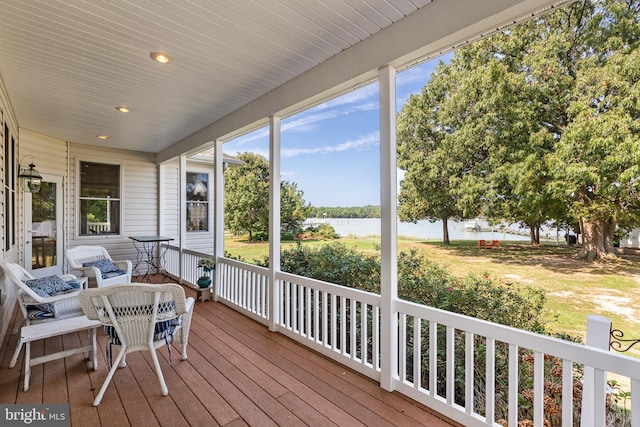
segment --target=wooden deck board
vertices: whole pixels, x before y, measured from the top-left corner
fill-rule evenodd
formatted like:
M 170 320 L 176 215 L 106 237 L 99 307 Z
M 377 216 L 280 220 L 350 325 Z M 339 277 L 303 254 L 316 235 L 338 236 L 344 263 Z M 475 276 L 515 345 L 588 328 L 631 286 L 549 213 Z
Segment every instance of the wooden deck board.
M 324 426 L 388 426 L 421 425 L 437 427 L 454 425 L 423 406 L 399 394 L 386 392 L 375 382 L 279 334 L 270 332 L 266 327 L 219 303 L 209 301 L 196 303 L 187 352 L 188 360 L 182 361 L 179 347 L 172 348 L 170 365 L 166 347 L 159 349 L 158 356 L 170 395 L 162 396 L 150 355 L 144 351 L 127 355 L 127 366 L 117 370 L 99 406 L 95 408 L 92 403 L 108 372 L 105 356 L 106 335 L 100 329 L 98 335 L 98 371 L 94 371 L 89 354 L 77 355 L 33 367 L 29 392 L 23 392 L 23 353 L 14 369 L 7 369 L 18 336 L 8 333 L 0 351 L 0 403 L 70 403 L 71 421 L 72 426 L 208 426 L 217 425 L 226 427 L 319 425 Z M 32 355 L 36 355 L 89 343 L 87 333 L 81 332 L 32 343 Z M 195 296 L 195 291 L 185 287 L 186 295 Z M 20 314 L 16 309 L 12 322 L 18 322 Z

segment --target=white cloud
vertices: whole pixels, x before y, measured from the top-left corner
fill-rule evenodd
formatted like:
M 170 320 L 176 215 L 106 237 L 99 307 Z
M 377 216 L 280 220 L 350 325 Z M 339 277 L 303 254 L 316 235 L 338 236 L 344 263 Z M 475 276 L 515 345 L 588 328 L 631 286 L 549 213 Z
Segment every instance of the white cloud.
M 372 98 L 378 99 L 379 88 L 377 82 L 375 82 L 337 97 L 315 107 L 313 109 L 321 110 L 333 108 L 368 100 Z
M 281 157 L 294 157 L 299 155 L 318 154 L 323 154 L 356 150 L 362 150 L 379 144 L 379 132 L 375 132 L 370 134 L 369 134 L 355 140 L 349 140 L 336 145 L 330 145 L 311 147 L 307 147 L 283 149 L 281 153 Z
M 324 120 L 326 120 L 337 117 L 341 112 L 333 110 L 317 114 L 304 115 L 306 113 L 299 114 L 296 119 L 290 121 L 286 121 L 283 123 L 281 128 L 282 132 L 295 129 L 296 131 L 305 130 L 310 130 L 316 127 L 311 124 Z

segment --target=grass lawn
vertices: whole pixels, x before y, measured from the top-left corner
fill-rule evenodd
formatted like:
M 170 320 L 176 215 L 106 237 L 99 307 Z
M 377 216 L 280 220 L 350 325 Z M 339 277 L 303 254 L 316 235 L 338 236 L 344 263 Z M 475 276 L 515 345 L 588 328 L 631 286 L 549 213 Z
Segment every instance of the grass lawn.
M 549 244 L 532 246 L 526 241 L 501 241 L 499 249 L 477 249 L 477 241 L 453 241 L 448 245 L 433 241 L 402 239 L 397 243 L 400 251 L 415 247 L 424 253 L 431 260 L 447 266 L 456 275 L 463 276 L 469 273 L 487 273 L 497 279 L 544 289 L 547 296 L 547 321 L 550 330 L 585 337 L 587 314 L 608 316 L 613 321 L 613 328 L 623 331 L 626 338 L 640 338 L 640 257 L 625 256 L 613 261 L 601 261 L 590 263 L 574 258 L 579 248 Z M 256 259 L 261 259 L 268 254 L 268 243 L 249 243 L 242 239 L 226 238 L 225 250 L 250 262 Z M 341 243 L 365 251 L 374 251 L 379 241 L 378 237 L 365 238 L 340 238 Z M 304 241 L 304 245 L 323 245 L 326 241 Z M 635 348 L 627 354 L 640 357 L 640 348 Z M 284 242 L 281 247 L 286 248 L 295 244 Z

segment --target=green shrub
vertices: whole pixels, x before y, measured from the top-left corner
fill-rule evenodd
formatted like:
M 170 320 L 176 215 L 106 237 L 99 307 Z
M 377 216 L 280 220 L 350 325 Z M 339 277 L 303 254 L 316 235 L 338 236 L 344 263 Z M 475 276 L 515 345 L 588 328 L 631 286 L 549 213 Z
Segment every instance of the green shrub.
M 268 241 L 269 236 L 267 232 L 259 231 L 252 233 L 252 241 Z
M 421 304 L 533 332 L 545 333 L 544 315 L 545 294 L 543 290 L 529 287 L 521 288 L 512 283 L 493 279 L 487 274 L 478 275 L 470 274 L 462 279 L 452 275 L 446 268 L 428 260 L 415 249 L 399 254 L 398 271 L 398 294 L 400 298 Z
M 281 250 L 281 271 L 329 282 L 348 287 L 379 293 L 380 273 L 380 267 L 379 256 L 363 254 L 355 249 L 349 249 L 342 243 L 334 242 L 315 248 L 309 248 L 297 241 L 297 245 L 293 248 Z M 258 265 L 268 266 L 268 257 Z
M 296 236 L 296 234 L 292 232 L 281 232 L 280 240 L 283 241 L 294 241 Z
M 338 239 L 339 235 L 335 232 L 335 230 L 332 225 L 326 224 L 321 224 L 316 232 L 316 234 L 319 238 L 324 239 Z

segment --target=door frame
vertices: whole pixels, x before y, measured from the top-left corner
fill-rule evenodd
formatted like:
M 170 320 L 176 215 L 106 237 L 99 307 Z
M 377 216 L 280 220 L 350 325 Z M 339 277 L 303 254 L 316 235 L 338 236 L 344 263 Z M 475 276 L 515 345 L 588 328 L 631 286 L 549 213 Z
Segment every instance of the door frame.
M 64 253 L 63 239 L 64 235 L 63 229 L 64 219 L 64 187 L 63 189 L 64 179 L 62 176 L 42 174 L 42 182 L 51 182 L 56 184 L 56 258 L 57 262 L 55 266 L 39 268 L 33 271 L 32 264 L 32 251 L 33 247 L 32 224 L 32 193 L 24 193 L 24 216 L 25 220 L 24 235 L 24 259 L 25 269 L 37 278 L 52 275 L 59 275 L 63 273 Z

